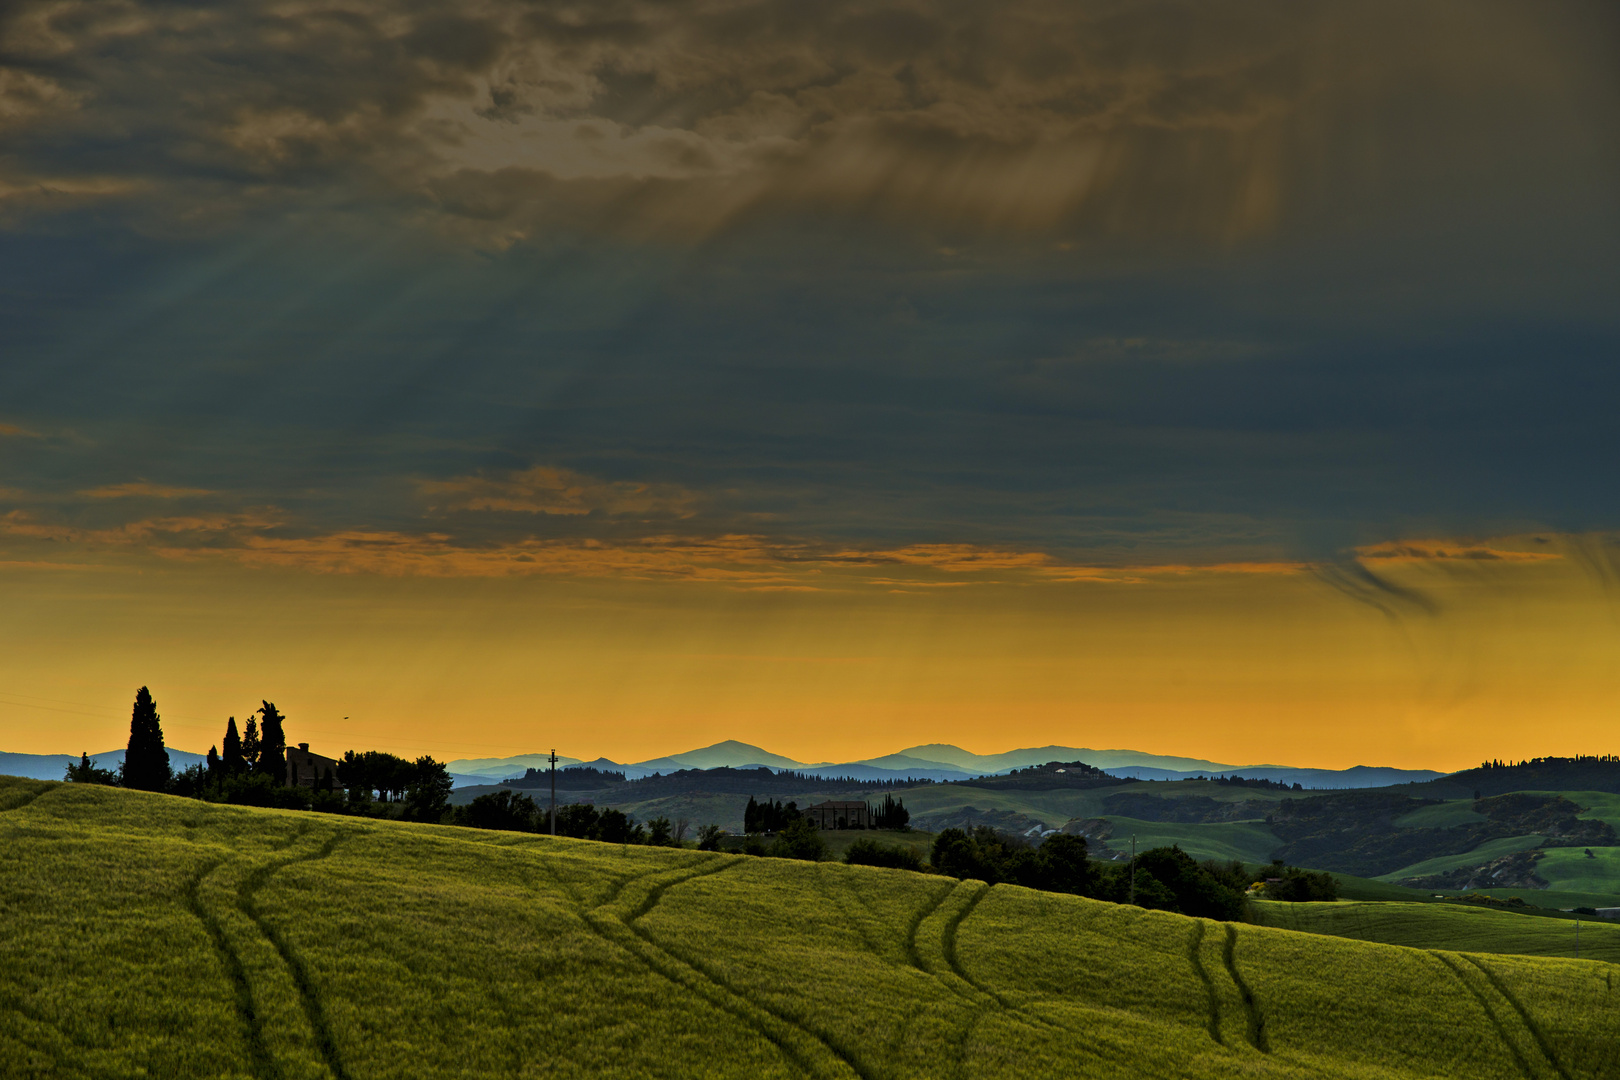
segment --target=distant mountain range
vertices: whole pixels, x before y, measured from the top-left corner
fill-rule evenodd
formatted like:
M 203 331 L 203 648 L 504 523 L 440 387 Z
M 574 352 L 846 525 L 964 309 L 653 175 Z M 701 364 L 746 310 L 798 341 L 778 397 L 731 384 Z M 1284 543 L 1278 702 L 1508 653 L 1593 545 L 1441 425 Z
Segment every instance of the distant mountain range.
M 1083 761 L 1115 775 L 1140 779 L 1179 779 L 1192 776 L 1241 776 L 1267 779 L 1314 789 L 1364 788 L 1425 781 L 1446 775 L 1436 771 L 1357 766 L 1342 771 L 1271 765 L 1235 766 L 1206 760 L 1117 749 L 1099 750 L 1051 745 L 982 756 L 949 744 L 928 744 L 909 747 L 892 754 L 849 762 L 800 762 L 739 741 L 727 740 L 707 747 L 633 763 L 618 763 L 604 757 L 589 761 L 558 755 L 558 767 L 585 766 L 621 772 L 631 779 L 688 769 L 759 767 L 830 777 L 848 777 L 869 781 L 919 779 L 939 781 L 965 780 L 1054 761 Z M 446 764 L 457 786 L 488 784 L 523 775 L 528 768 L 547 769 L 547 754 L 531 753 L 502 758 L 456 759 Z M 61 780 L 67 765 L 78 760 L 78 755 L 0 754 L 0 774 Z M 177 770 L 204 761 L 206 756 L 170 748 L 171 763 Z M 123 759 L 123 748 L 92 756 L 103 768 L 116 769 Z
M 823 776 L 876 780 L 928 779 L 938 781 L 963 780 L 1056 761 L 1083 761 L 1117 775 L 1143 779 L 1176 779 L 1196 775 L 1258 777 L 1309 788 L 1330 789 L 1372 787 L 1430 780 L 1446 774 L 1435 771 L 1358 766 L 1341 771 L 1269 765 L 1235 766 L 1206 760 L 1117 749 L 1099 750 L 1051 745 L 982 756 L 950 744 L 926 744 L 906 748 L 892 754 L 849 762 L 802 762 L 732 739 L 694 750 L 638 762 L 620 763 L 604 757 L 576 764 L 622 773 L 632 779 L 684 769 L 763 767 Z M 453 774 L 484 777 L 484 783 L 523 775 L 533 754 L 522 758 L 458 760 L 447 764 Z
M 63 780 L 67 765 L 80 762 L 80 755 L 58 754 L 43 755 L 0 752 L 0 775 L 20 776 L 34 779 Z M 197 754 L 167 747 L 171 767 L 178 770 L 197 764 L 206 762 L 206 754 Z M 122 765 L 126 751 L 123 747 L 115 750 L 88 756 L 99 767 L 115 771 Z

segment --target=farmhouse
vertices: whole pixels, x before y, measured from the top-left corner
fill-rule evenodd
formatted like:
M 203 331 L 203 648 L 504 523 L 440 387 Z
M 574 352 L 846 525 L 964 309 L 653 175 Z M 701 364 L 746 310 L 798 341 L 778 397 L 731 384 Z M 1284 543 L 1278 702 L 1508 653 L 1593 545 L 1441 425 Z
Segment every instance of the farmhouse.
M 807 808 L 803 813 L 805 817 L 820 829 L 851 828 L 866 828 L 870 826 L 869 814 L 867 803 L 860 801 L 834 801 L 830 800 Z
M 329 774 L 335 787 L 338 763 L 335 759 L 312 753 L 307 742 L 285 750 L 287 771 L 286 785 L 313 788 L 319 787 L 324 775 Z

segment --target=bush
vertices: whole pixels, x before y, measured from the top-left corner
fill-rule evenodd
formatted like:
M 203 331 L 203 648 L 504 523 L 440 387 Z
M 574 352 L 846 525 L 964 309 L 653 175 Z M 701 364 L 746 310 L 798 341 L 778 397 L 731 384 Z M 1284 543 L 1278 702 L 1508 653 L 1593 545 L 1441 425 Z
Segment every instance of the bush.
M 698 851 L 720 851 L 720 840 L 726 835 L 725 831 L 715 824 L 705 825 L 699 832 L 698 839 Z
M 916 871 L 923 869 L 921 855 L 913 848 L 896 844 L 884 844 L 864 837 L 854 842 L 845 853 L 843 861 L 848 864 L 877 866 Z
M 282 786 L 270 775 L 260 773 L 234 776 L 226 779 L 218 786 L 205 789 L 200 796 L 207 801 L 261 807 L 287 809 L 310 809 L 313 793 L 307 788 Z
M 88 757 L 87 752 L 82 754 L 80 763 L 67 765 L 64 780 L 68 782 L 113 786 L 119 785 L 119 777 L 115 771 L 101 768 Z
M 455 824 L 476 828 L 507 831 L 535 832 L 539 812 L 531 797 L 509 790 L 479 795 L 468 805 L 456 809 Z
M 1313 873 L 1277 862 L 1273 863 L 1261 869 L 1261 877 L 1265 879 L 1280 878 L 1275 882 L 1267 880 L 1264 894 L 1267 899 L 1293 902 L 1332 901 L 1338 898 L 1338 883 L 1330 873 Z
M 1047 838 L 1035 852 L 1024 881 L 1019 882 L 1041 890 L 1088 896 L 1092 882 L 1087 843 L 1084 837 L 1059 833 Z
M 815 861 L 822 861 L 828 856 L 828 849 L 816 826 L 807 819 L 801 817 L 794 820 L 781 830 L 769 847 L 767 854 L 773 857 Z
M 937 835 L 931 853 L 931 865 L 939 872 L 964 879 L 979 879 L 991 884 L 1010 881 L 1018 881 L 1033 873 L 1033 856 L 1021 839 L 998 833 L 990 827 L 980 826 L 970 833 L 958 828 L 946 829 Z

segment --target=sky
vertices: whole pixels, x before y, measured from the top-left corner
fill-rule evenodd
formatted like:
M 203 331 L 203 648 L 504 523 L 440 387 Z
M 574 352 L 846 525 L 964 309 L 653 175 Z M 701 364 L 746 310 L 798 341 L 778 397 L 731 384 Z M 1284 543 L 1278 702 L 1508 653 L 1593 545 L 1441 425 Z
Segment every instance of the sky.
M 151 686 L 170 745 L 200 752 L 267 699 L 318 752 L 373 748 L 450 759 L 537 751 L 634 761 L 734 738 L 806 761 L 857 759 L 935 741 L 986 753 L 1047 744 L 1128 748 L 1245 764 L 1462 768 L 1486 758 L 1612 752 L 1620 665 L 1620 14 L 1606 2 L 1144 2 L 862 3 L 233 0 L 212 4 L 17 0 L 0 24 L 0 750 L 67 754 L 122 746 L 135 688 Z

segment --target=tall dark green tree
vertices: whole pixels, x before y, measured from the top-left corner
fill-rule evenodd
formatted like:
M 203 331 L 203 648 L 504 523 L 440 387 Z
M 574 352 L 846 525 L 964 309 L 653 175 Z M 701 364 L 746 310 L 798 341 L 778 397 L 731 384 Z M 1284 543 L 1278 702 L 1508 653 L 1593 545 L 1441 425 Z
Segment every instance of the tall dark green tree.
M 248 766 L 243 751 L 243 741 L 239 734 L 234 716 L 228 719 L 227 728 L 222 742 L 221 767 L 227 775 L 237 775 L 246 771 Z
M 161 791 L 168 785 L 171 775 L 169 757 L 164 746 L 159 716 L 153 699 L 147 687 L 143 686 L 137 692 L 133 708 L 130 735 L 122 771 L 123 786 L 140 790 Z
M 241 740 L 241 751 L 245 770 L 252 770 L 257 764 L 260 748 L 260 737 L 255 716 L 250 714 L 246 722 L 246 727 Z
M 283 718 L 273 703 L 264 700 L 258 713 L 263 717 L 259 730 L 259 748 L 255 771 L 271 777 L 275 783 L 284 784 L 286 778 L 285 739 L 283 728 Z

